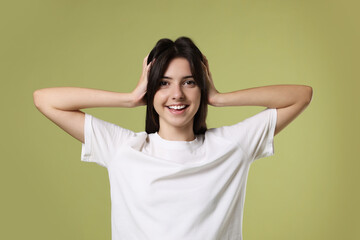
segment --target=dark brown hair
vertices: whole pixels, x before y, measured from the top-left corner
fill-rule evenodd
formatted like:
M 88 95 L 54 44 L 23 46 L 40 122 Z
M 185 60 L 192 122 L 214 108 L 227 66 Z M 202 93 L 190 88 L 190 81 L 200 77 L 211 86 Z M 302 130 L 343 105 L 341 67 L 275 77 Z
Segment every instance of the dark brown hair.
M 146 118 L 146 132 L 149 134 L 159 131 L 159 116 L 154 107 L 153 102 L 155 94 L 159 88 L 161 79 L 165 72 L 171 60 L 178 57 L 186 58 L 190 64 L 191 72 L 195 80 L 201 91 L 201 99 L 199 108 L 194 117 L 194 121 L 193 128 L 194 134 L 203 134 L 207 129 L 206 122 L 208 99 L 207 101 L 208 90 L 205 73 L 200 62 L 204 62 L 203 55 L 191 39 L 184 36 L 176 39 L 175 42 L 167 38 L 160 39 L 150 53 L 148 57 L 147 64 L 148 64 L 155 58 L 156 60 L 151 67 L 149 71 L 147 90 L 145 97 L 147 105 Z

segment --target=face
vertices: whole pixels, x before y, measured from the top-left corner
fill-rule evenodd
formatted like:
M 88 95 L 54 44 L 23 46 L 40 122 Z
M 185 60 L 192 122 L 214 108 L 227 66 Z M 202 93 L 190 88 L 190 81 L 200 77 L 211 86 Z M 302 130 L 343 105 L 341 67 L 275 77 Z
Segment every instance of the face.
M 171 60 L 171 61 L 161 80 L 159 89 L 154 96 L 154 107 L 159 116 L 159 120 L 160 128 L 163 129 L 175 128 L 183 130 L 192 130 L 194 117 L 200 105 L 201 95 L 200 89 L 192 76 L 189 61 L 185 58 L 176 58 Z

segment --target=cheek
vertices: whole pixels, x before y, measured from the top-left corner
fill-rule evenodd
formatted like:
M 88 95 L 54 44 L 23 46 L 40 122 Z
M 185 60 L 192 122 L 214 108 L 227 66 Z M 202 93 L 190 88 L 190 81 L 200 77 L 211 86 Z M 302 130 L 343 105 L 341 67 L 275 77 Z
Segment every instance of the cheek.
M 164 94 L 158 91 L 154 96 L 153 103 L 155 109 L 161 107 L 162 107 L 162 106 L 164 103 L 165 99 Z

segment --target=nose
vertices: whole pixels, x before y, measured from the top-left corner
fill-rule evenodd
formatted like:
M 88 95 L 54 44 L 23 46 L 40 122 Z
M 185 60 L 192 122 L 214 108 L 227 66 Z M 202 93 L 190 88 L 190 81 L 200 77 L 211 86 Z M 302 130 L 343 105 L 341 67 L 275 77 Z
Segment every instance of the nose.
M 179 84 L 174 84 L 172 90 L 171 94 L 172 94 L 171 96 L 173 100 L 183 100 L 185 96 L 181 85 Z

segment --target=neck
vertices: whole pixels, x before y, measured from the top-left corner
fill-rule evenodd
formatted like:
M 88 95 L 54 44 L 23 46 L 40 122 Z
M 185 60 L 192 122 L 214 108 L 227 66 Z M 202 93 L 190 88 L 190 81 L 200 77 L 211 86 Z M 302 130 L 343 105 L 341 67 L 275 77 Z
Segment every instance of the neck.
M 158 134 L 160 137 L 166 140 L 173 141 L 193 141 L 195 138 L 195 134 L 194 134 L 192 126 L 191 127 L 183 128 L 168 128 L 164 127 L 159 129 Z

